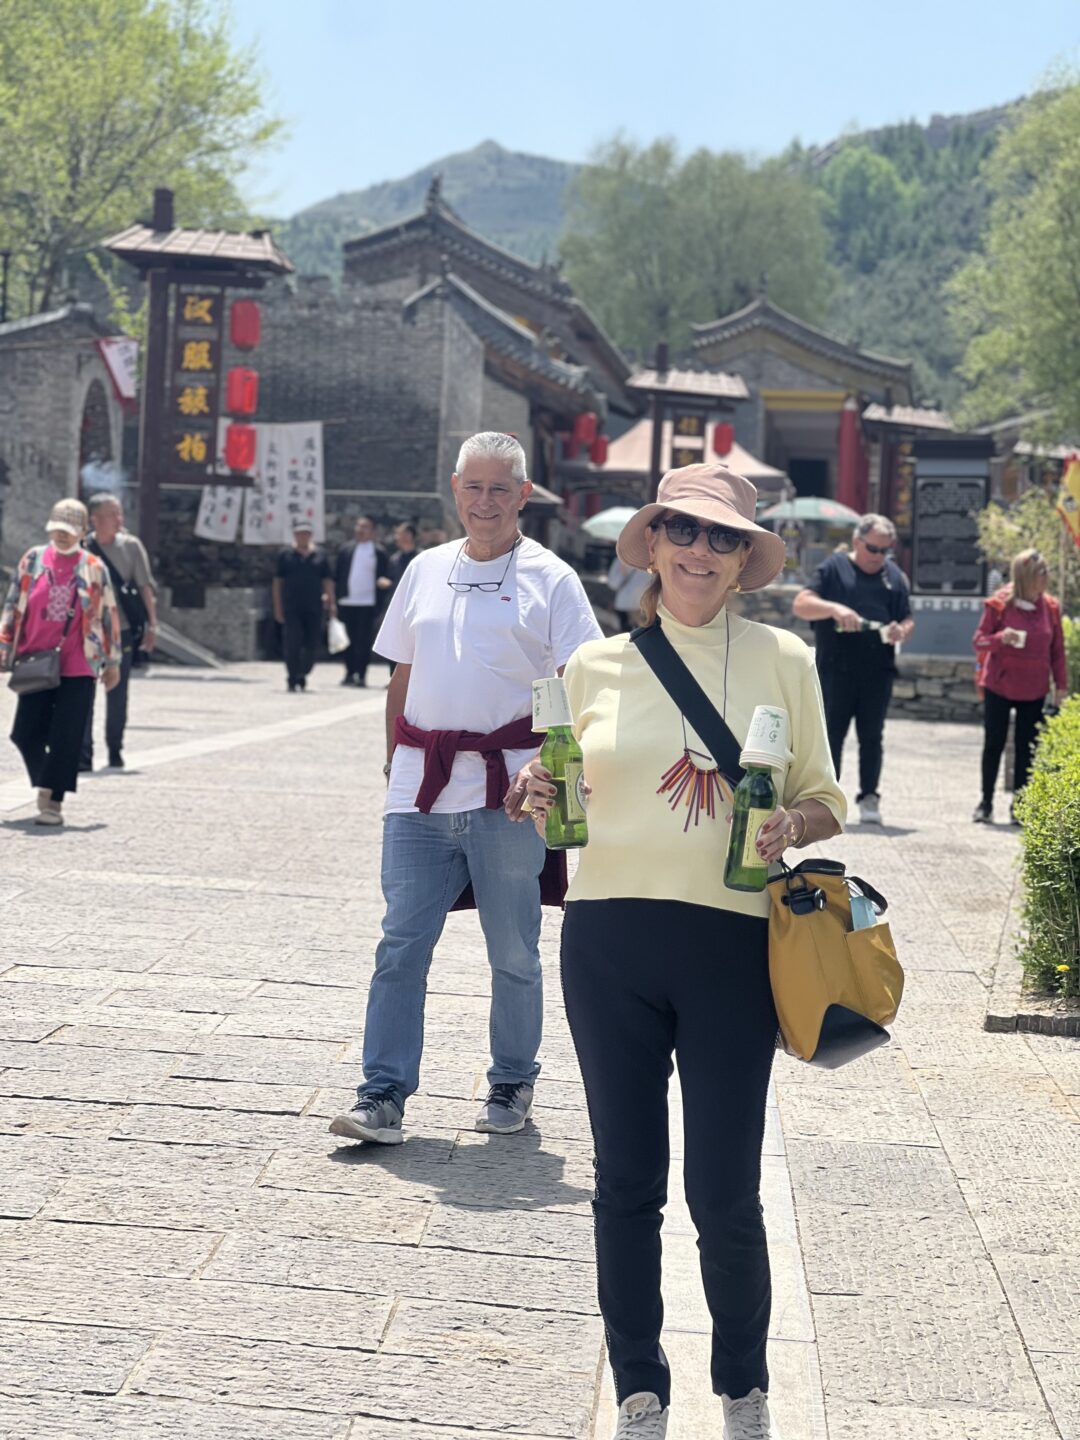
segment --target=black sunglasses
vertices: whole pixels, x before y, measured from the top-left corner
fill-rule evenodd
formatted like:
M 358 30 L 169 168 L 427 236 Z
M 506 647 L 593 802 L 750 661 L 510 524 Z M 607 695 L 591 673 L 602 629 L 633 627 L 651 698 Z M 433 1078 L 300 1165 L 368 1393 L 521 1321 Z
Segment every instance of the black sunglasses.
M 873 555 L 888 555 L 891 551 L 893 547 L 891 545 L 883 547 L 875 546 L 864 540 L 862 542 L 866 550 Z
M 717 524 L 706 527 L 701 525 L 694 519 L 683 516 L 674 516 L 659 522 L 663 527 L 669 540 L 674 544 L 681 547 L 687 547 L 693 544 L 701 533 L 705 532 L 710 549 L 716 554 L 731 554 L 744 543 L 745 536 L 740 532 L 732 530 Z

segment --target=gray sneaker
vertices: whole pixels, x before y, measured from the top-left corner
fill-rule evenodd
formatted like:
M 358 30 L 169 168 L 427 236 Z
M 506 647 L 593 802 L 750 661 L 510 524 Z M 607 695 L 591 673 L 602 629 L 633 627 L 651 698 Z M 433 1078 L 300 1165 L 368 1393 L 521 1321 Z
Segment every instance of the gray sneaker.
M 396 1092 L 388 1090 L 364 1095 L 348 1113 L 339 1115 L 332 1120 L 329 1127 L 329 1133 L 349 1139 L 387 1145 L 397 1145 L 403 1142 L 403 1111 L 396 1097 Z
M 867 793 L 858 802 L 860 824 L 881 824 L 880 797 L 875 793 Z
M 721 1396 L 724 1413 L 724 1422 L 723 1440 L 782 1440 L 770 1416 L 767 1395 L 756 1387 L 746 1396 L 732 1400 L 727 1395 Z
M 512 1083 L 500 1083 L 491 1086 L 484 1104 L 477 1117 L 475 1129 L 482 1133 L 509 1134 L 521 1131 L 532 1112 L 533 1085 L 524 1082 Z
M 614 1440 L 665 1440 L 669 1414 L 669 1408 L 661 1408 L 658 1397 L 653 1392 L 639 1392 L 630 1396 L 620 1405 Z

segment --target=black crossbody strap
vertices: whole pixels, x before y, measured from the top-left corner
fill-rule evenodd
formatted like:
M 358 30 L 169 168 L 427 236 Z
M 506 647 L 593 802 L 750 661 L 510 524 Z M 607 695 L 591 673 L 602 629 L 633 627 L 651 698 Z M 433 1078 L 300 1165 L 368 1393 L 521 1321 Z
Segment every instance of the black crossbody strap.
M 108 571 L 118 598 L 121 590 L 125 590 L 132 582 L 125 581 L 116 566 L 104 552 L 94 537 L 84 547 L 100 559 Z
M 736 783 L 745 773 L 740 762 L 741 747 L 725 721 L 664 634 L 658 618 L 652 625 L 640 627 L 631 633 L 631 639 L 680 711 L 709 750 L 723 775 Z

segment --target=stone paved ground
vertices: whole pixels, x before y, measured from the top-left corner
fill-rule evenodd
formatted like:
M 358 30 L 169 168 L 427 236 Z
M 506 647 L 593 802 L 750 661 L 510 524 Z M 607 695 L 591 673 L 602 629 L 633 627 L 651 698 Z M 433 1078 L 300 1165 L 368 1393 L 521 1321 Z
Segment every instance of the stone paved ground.
M 423 1091 L 409 1106 L 409 1143 L 394 1152 L 336 1146 L 325 1126 L 357 1078 L 357 1036 L 381 908 L 377 888 L 382 693 L 341 692 L 323 670 L 313 695 L 286 697 L 276 668 L 249 665 L 212 677 L 174 671 L 136 682 L 128 774 L 88 780 L 62 833 L 33 829 L 13 750 L 0 749 L 0 1438 L 132 1436 L 132 1440 L 440 1440 L 609 1435 L 611 1422 L 591 1268 L 590 1153 L 574 1059 L 558 1006 L 557 916 L 545 918 L 548 1024 L 536 1122 L 524 1135 L 498 1142 L 470 1129 L 485 1059 L 486 970 L 473 917 L 451 917 L 432 972 Z M 893 1047 L 832 1076 L 779 1061 L 764 1164 L 777 1293 L 772 1362 L 785 1439 L 1080 1440 L 1080 1041 L 982 1033 L 982 1013 L 1014 868 L 1015 836 L 968 824 L 979 739 L 970 729 L 891 725 L 884 831 L 851 830 L 839 851 L 888 893 L 910 985 Z M 667 1224 L 669 1347 L 677 1379 L 671 1440 L 720 1434 L 705 1383 L 708 1331 L 694 1272 L 693 1238 L 676 1184 Z

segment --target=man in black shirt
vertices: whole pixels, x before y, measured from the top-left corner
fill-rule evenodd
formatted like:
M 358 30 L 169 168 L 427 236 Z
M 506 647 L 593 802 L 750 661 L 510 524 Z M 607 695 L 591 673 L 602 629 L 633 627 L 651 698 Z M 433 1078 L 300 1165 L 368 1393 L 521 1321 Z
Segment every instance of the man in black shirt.
M 813 622 L 816 641 L 816 657 L 823 694 L 830 747 L 838 778 L 845 737 L 854 718 L 859 746 L 859 791 L 856 798 L 862 823 L 881 823 L 879 784 L 882 765 L 884 724 L 896 673 L 896 645 L 908 639 L 914 628 L 906 578 L 889 556 L 897 537 L 892 520 L 871 513 L 861 518 L 855 528 L 852 555 L 834 554 L 819 566 L 810 584 L 798 593 L 793 606 L 795 617 Z
M 320 640 L 324 613 L 332 617 L 337 613 L 332 572 L 326 556 L 314 546 L 312 523 L 301 519 L 294 523 L 294 545 L 279 554 L 272 590 L 274 618 L 284 629 L 283 645 L 287 676 L 287 688 L 290 693 L 306 690 L 306 678 L 313 667 Z

